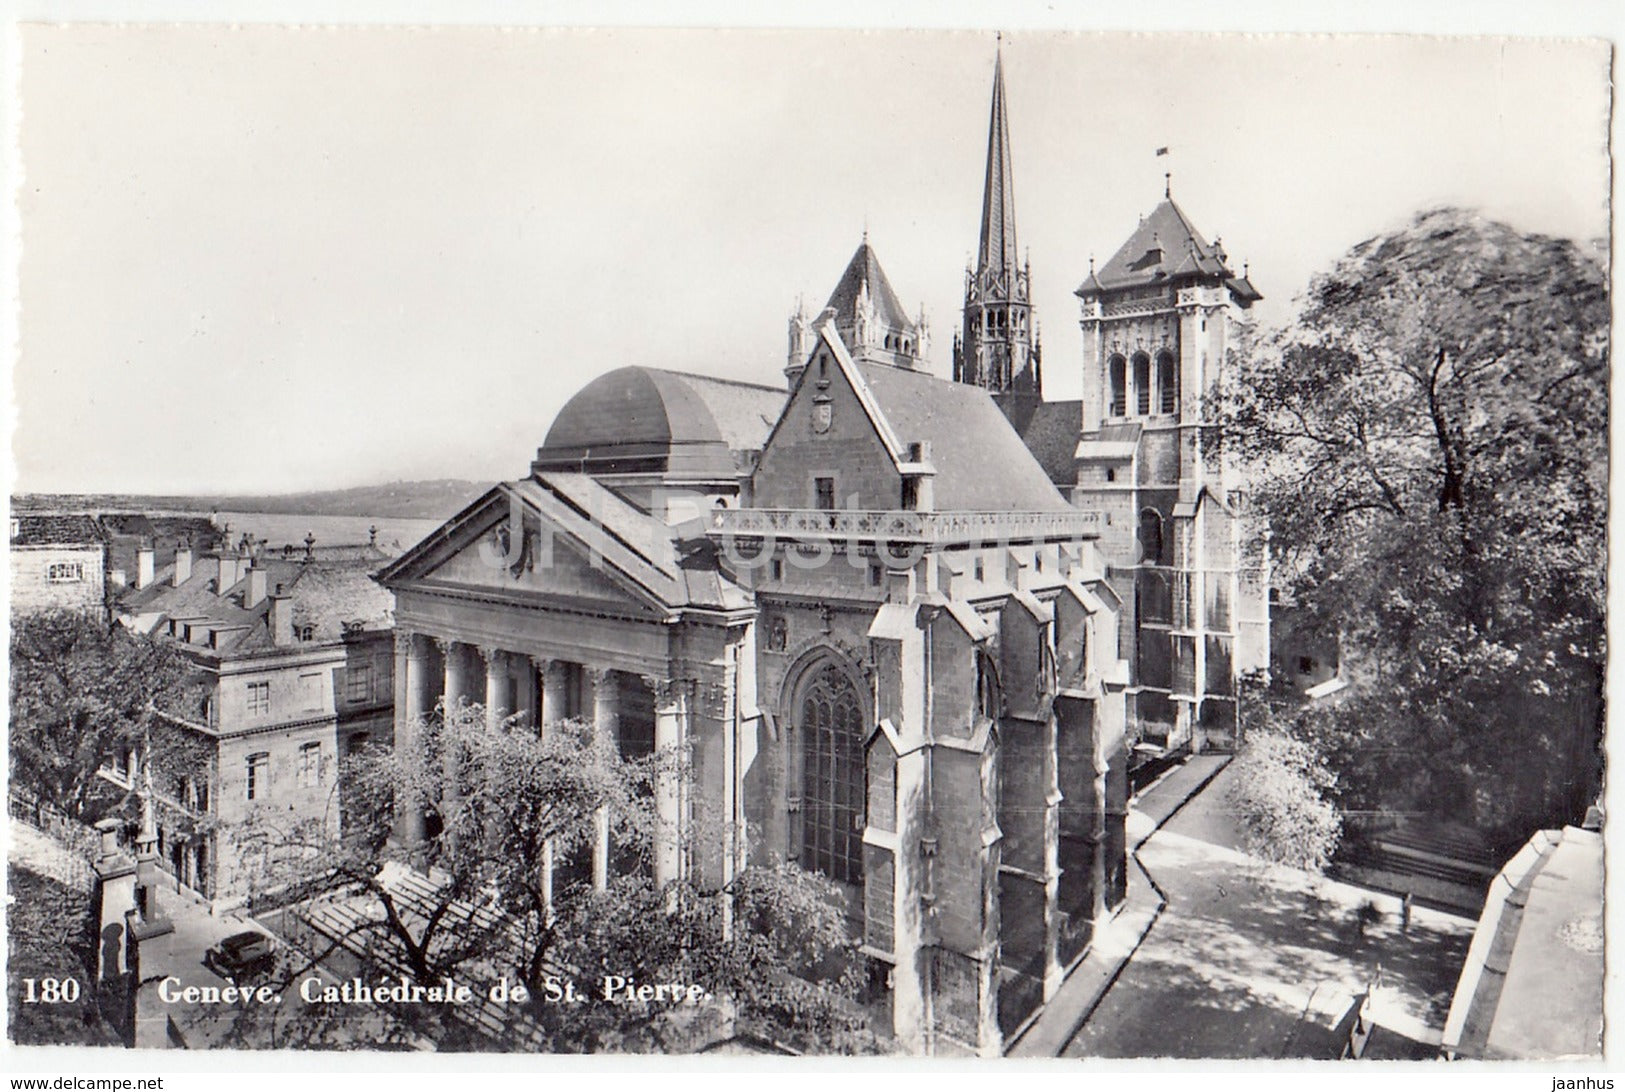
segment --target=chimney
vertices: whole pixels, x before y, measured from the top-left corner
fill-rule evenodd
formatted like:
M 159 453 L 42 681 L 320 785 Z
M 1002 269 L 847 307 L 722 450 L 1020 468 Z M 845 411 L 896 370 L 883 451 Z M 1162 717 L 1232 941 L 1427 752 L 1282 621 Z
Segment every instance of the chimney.
M 143 541 L 138 547 L 136 554 L 137 567 L 135 587 L 139 590 L 148 587 L 154 581 L 155 557 L 154 547 L 151 543 Z
M 246 566 L 245 560 L 233 551 L 222 549 L 218 556 L 218 578 L 217 594 L 223 596 L 243 578 Z
M 267 572 L 262 568 L 251 568 L 246 574 L 248 583 L 245 591 L 243 605 L 245 609 L 254 608 L 267 597 Z
M 192 567 L 192 551 L 190 541 L 182 538 L 177 544 L 175 555 L 173 583 L 177 588 L 190 579 Z
M 268 621 L 274 644 L 278 646 L 293 645 L 292 596 L 285 591 L 285 586 L 279 583 L 270 598 Z

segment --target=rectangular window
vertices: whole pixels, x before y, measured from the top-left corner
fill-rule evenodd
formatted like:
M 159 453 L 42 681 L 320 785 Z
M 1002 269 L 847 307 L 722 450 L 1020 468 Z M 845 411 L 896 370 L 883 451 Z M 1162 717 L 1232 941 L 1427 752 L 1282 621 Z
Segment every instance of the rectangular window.
M 247 710 L 249 715 L 264 715 L 269 713 L 271 708 L 270 695 L 270 681 L 261 681 L 247 683 Z
M 346 684 L 346 698 L 351 703 L 371 702 L 373 695 L 373 669 L 371 664 L 361 663 L 351 667 L 347 675 Z
M 297 770 L 297 782 L 300 787 L 310 788 L 319 786 L 321 778 L 320 774 L 321 746 L 319 742 L 311 742 L 302 745 L 299 752 Z
M 49 564 L 47 578 L 49 583 L 78 583 L 84 580 L 83 564 L 79 562 L 61 562 Z
M 906 477 L 902 480 L 901 493 L 901 506 L 903 510 L 912 511 L 918 508 L 918 479 L 913 477 Z
M 818 510 L 831 511 L 835 510 L 835 480 L 831 477 L 816 477 L 815 482 L 815 506 Z
M 268 799 L 270 793 L 269 754 L 262 752 L 248 756 L 247 762 L 246 800 Z
M 315 710 L 322 707 L 322 694 L 321 675 L 317 672 L 302 673 L 299 677 L 299 684 L 300 706 L 301 710 Z

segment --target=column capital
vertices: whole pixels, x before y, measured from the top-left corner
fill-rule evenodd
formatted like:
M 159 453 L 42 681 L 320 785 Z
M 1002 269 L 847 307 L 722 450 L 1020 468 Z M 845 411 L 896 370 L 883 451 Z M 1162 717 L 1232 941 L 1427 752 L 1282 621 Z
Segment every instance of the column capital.
M 672 679 L 656 675 L 645 674 L 640 676 L 641 680 L 651 691 L 657 704 L 669 704 L 688 691 L 692 684 L 689 680 Z
M 500 666 L 507 654 L 505 650 L 497 646 L 489 645 L 482 645 L 477 648 L 480 655 L 489 669 Z
M 438 650 L 444 655 L 449 656 L 460 642 L 444 637 L 435 637 L 434 642 Z
M 595 688 L 601 686 L 609 680 L 615 669 L 592 665 L 583 665 L 583 669 Z

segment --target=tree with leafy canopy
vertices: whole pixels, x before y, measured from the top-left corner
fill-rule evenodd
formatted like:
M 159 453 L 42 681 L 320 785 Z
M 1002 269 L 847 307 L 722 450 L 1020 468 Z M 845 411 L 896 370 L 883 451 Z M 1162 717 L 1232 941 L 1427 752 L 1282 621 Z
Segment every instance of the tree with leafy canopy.
M 703 891 L 687 881 L 656 887 L 645 869 L 633 867 L 600 892 L 562 865 L 588 856 L 604 821 L 619 864 L 645 861 L 661 828 L 653 802 L 656 779 L 687 777 L 682 754 L 624 757 L 587 724 L 572 720 L 551 724 L 539 735 L 524 718 L 511 718 L 493 732 L 480 705 L 461 703 L 419 722 L 413 748 L 374 748 L 348 760 L 340 772 L 348 819 L 341 834 L 319 819 L 288 819 L 268 810 L 233 832 L 234 841 L 253 858 L 258 890 L 282 887 L 365 907 L 359 921 L 324 942 L 312 936 L 308 958 L 284 968 L 289 985 L 344 948 L 346 960 L 362 959 L 366 974 L 403 972 L 419 982 L 474 979 L 481 988 L 504 977 L 530 995 L 516 1011 L 530 1021 L 531 1041 L 556 1051 L 691 1049 L 724 1026 L 810 1049 L 856 1049 L 875 1044 L 856 1005 L 864 964 L 847 934 L 839 900 L 830 883 L 797 867 L 745 869 L 724 891 Z M 640 983 L 681 982 L 704 986 L 708 1004 L 605 999 L 601 982 L 610 974 Z M 410 851 L 394 840 L 396 808 L 421 807 L 429 836 Z M 465 1027 L 443 1026 L 431 1032 L 443 1045 L 479 1048 Z M 548 986 L 567 979 L 576 983 L 580 1003 L 554 1004 Z M 319 1019 L 308 1021 L 309 1041 L 331 1043 Z M 547 854 L 558 864 L 549 896 L 541 862 Z M 432 880 L 401 885 L 403 865 Z
M 1600 774 L 1607 472 L 1608 293 L 1604 271 L 1592 253 L 1571 241 L 1521 233 L 1462 210 L 1424 212 L 1407 228 L 1358 244 L 1334 269 L 1314 279 L 1291 326 L 1240 350 L 1210 402 L 1208 448 L 1222 448 L 1251 472 L 1252 498 L 1270 529 L 1275 572 L 1290 596 L 1322 632 L 1339 634 L 1350 688 L 1339 703 L 1304 719 L 1341 776 L 1348 806 L 1423 809 L 1519 837 L 1531 826 L 1572 819 L 1595 791 Z
M 1326 794 L 1337 782 L 1310 743 L 1268 731 L 1251 734 L 1244 741 L 1232 767 L 1228 797 L 1242 828 L 1248 852 L 1265 860 L 1316 873 L 1322 873 L 1331 860 L 1341 834 L 1341 819 Z
M 77 611 L 13 615 L 10 651 L 10 785 L 41 808 L 50 807 L 81 823 L 94 821 L 109 802 L 98 790 L 106 786 L 97 771 L 129 748 L 140 746 L 158 709 L 196 709 L 206 690 L 205 680 L 197 665 L 173 645 Z

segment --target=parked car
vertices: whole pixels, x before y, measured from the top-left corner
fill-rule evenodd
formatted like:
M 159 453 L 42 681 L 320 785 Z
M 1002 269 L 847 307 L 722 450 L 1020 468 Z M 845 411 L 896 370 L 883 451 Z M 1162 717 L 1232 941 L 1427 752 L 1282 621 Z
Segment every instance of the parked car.
M 248 974 L 269 971 L 275 964 L 275 946 L 272 937 L 256 931 L 244 931 L 228 937 L 206 953 L 204 961 L 206 966 L 215 973 L 234 981 Z

